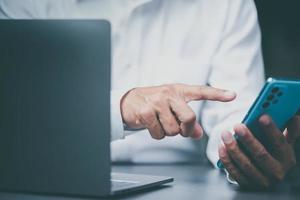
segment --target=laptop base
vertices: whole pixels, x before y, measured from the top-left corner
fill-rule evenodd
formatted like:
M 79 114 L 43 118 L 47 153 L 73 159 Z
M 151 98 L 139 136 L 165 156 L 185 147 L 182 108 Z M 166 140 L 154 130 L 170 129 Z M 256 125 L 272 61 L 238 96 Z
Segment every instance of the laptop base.
M 111 190 L 111 195 L 116 195 L 125 194 L 136 191 L 143 190 L 149 188 L 150 188 L 175 181 L 174 180 L 174 178 L 170 177 L 159 176 L 147 175 L 130 174 L 122 173 L 111 173 L 111 181 L 112 185 Z

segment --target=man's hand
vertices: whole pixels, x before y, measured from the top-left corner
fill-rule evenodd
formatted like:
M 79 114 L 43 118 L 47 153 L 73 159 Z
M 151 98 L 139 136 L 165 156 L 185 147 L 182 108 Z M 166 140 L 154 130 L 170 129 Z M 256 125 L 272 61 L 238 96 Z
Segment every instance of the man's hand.
M 219 148 L 219 157 L 232 178 L 236 180 L 242 187 L 251 188 L 266 188 L 279 181 L 282 181 L 289 170 L 295 166 L 296 162 L 295 151 L 294 153 L 293 145 L 300 135 L 300 116 L 296 116 L 291 119 L 285 132 L 283 133 L 278 129 L 270 117 L 264 114 L 259 120 L 261 126 L 264 133 L 267 137 L 272 147 L 269 153 L 261 143 L 257 140 L 246 126 L 242 124 L 238 124 L 234 129 L 235 133 L 238 135 L 240 140 L 250 154 L 248 155 L 241 151 L 230 132 L 222 132 L 222 139 L 225 146 L 221 145 Z
M 171 84 L 169 85 L 165 85 L 153 87 L 144 87 L 132 89 L 124 95 L 121 101 L 121 111 L 123 122 L 129 127 L 134 129 L 147 128 L 154 139 L 161 139 L 167 136 L 173 136 L 180 134 L 185 137 L 201 138 L 203 130 L 196 120 L 196 115 L 188 105 L 187 103 L 191 101 L 202 100 L 209 100 L 226 102 L 235 99 L 235 93 L 206 86 L 194 86 L 182 84 Z

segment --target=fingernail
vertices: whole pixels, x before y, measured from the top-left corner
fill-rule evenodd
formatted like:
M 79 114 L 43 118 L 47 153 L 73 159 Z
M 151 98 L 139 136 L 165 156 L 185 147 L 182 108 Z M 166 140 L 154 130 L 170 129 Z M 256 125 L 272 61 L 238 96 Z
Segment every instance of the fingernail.
M 264 125 L 266 126 L 270 124 L 271 120 L 270 119 L 267 115 L 264 115 L 260 117 L 259 122 Z
M 235 132 L 238 136 L 242 137 L 245 136 L 246 132 L 244 131 L 242 127 L 238 126 L 236 127 L 235 128 Z
M 231 144 L 233 141 L 233 137 L 231 133 L 227 131 L 224 131 L 221 136 L 224 143 L 227 144 Z
M 232 98 L 236 97 L 236 93 L 232 91 L 224 91 L 224 96 L 228 98 Z

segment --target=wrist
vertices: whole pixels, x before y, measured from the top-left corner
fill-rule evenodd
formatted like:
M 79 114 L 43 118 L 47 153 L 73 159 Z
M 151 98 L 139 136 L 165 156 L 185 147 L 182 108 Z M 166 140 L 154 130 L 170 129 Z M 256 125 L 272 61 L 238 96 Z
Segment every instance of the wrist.
M 127 118 L 126 115 L 127 115 L 126 106 L 126 99 L 130 92 L 131 92 L 136 88 L 133 88 L 129 90 L 121 97 L 120 102 L 120 112 L 123 124 L 123 126 L 125 130 L 129 130 L 131 128 L 128 125 L 126 118 Z

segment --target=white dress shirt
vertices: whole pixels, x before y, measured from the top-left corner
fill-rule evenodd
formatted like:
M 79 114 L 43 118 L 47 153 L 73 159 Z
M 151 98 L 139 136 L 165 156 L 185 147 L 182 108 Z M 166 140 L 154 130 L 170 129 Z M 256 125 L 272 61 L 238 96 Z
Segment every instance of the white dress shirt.
M 237 99 L 231 103 L 207 102 L 193 102 L 189 104 L 193 109 L 209 137 L 206 153 L 211 162 L 215 165 L 218 159 L 217 149 L 221 141 L 220 134 L 222 130 L 231 130 L 233 125 L 241 121 L 260 89 L 264 81 L 264 75 L 261 48 L 261 38 L 255 5 L 252 0 L 79 0 L 0 0 L 0 18 L 104 18 L 110 20 L 112 25 L 112 56 L 111 114 L 112 140 L 121 139 L 111 143 L 112 161 L 122 161 L 139 163 L 160 162 L 185 162 L 198 161 L 202 159 L 201 148 L 201 141 L 196 141 L 178 136 L 174 137 L 169 137 L 159 141 L 153 140 L 147 130 L 135 131 L 128 131 L 124 130 L 120 112 L 120 100 L 123 94 L 130 89 L 135 87 L 159 85 L 169 83 L 182 83 L 198 85 L 209 85 L 235 91 L 238 95 Z

